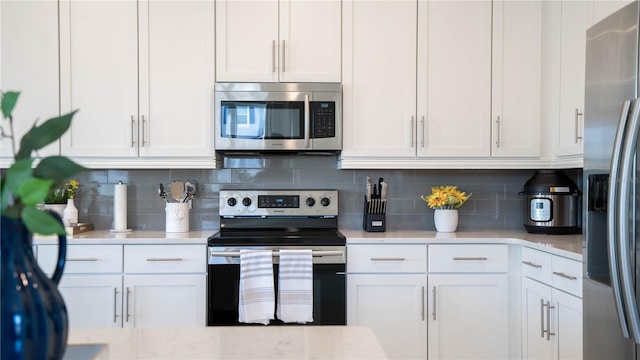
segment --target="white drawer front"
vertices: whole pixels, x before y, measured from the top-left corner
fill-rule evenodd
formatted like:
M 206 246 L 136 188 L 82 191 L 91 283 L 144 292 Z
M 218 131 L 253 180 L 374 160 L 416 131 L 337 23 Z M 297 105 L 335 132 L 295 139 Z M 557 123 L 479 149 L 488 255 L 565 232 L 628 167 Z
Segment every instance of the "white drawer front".
M 428 253 L 429 272 L 457 273 L 476 272 L 486 273 L 491 272 L 508 272 L 508 245 L 495 245 L 457 244 L 455 245 L 430 245 Z
M 124 252 L 124 273 L 202 273 L 206 272 L 207 262 L 207 251 L 206 246 L 190 244 L 188 245 L 125 245 Z
M 557 288 L 579 297 L 582 298 L 582 263 L 580 262 L 557 256 L 554 256 L 552 262 L 552 285 Z
M 522 249 L 522 275 L 539 281 L 551 285 L 552 283 L 552 255 L 548 253 L 524 247 Z
M 347 273 L 426 273 L 427 267 L 426 245 L 349 245 L 347 248 Z
M 122 245 L 75 245 L 67 245 L 66 262 L 64 272 L 65 274 L 94 273 L 121 273 L 123 268 Z M 55 269 L 58 253 L 58 245 L 38 245 L 38 262 L 45 273 L 51 274 Z

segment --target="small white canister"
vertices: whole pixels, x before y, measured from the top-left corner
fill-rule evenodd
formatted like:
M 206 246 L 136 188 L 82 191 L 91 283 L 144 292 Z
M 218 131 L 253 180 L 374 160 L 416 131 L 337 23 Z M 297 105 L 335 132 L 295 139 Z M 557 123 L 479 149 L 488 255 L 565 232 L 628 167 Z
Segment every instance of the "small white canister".
M 179 203 L 166 203 L 166 232 L 189 232 L 189 204 L 187 203 L 177 202 Z

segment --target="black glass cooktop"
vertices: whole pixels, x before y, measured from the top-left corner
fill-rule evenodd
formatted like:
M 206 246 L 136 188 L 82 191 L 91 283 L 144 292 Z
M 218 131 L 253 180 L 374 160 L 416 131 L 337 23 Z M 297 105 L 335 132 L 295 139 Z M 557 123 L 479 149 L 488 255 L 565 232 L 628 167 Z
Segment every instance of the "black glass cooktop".
M 346 238 L 338 230 L 332 229 L 250 229 L 244 230 L 231 229 L 227 230 L 221 230 L 208 238 L 208 245 L 211 246 L 270 245 L 346 245 Z

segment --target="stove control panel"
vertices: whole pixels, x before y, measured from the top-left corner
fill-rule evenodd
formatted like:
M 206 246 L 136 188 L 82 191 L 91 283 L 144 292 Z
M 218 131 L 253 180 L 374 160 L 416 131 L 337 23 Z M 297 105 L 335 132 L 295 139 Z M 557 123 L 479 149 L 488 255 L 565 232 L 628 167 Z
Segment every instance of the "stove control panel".
M 220 190 L 219 212 L 220 216 L 338 216 L 338 190 Z

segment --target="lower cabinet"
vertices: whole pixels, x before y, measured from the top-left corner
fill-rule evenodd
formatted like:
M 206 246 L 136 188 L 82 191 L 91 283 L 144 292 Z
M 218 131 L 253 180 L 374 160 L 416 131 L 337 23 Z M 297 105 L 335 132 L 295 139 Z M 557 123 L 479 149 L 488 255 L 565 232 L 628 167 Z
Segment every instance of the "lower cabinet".
M 523 359 L 582 359 L 582 299 L 576 295 L 581 295 L 581 263 L 579 262 L 531 249 L 523 249 L 522 305 L 523 319 Z
M 429 287 L 428 306 L 428 359 L 509 359 L 509 312 L 508 245 L 463 245 L 429 245 L 429 266 L 428 283 Z
M 184 245 L 79 245 L 68 245 L 65 270 L 59 288 L 67 308 L 71 328 L 140 327 L 200 327 L 206 325 L 206 259 L 204 246 L 195 244 Z M 57 245 L 38 245 L 38 262 L 45 272 L 51 273 L 54 268 L 57 257 Z
M 369 326 L 376 335 L 388 357 L 392 359 L 426 359 L 427 355 L 426 288 L 427 284 L 426 269 L 426 245 L 374 245 L 358 244 L 347 245 L 347 325 Z

